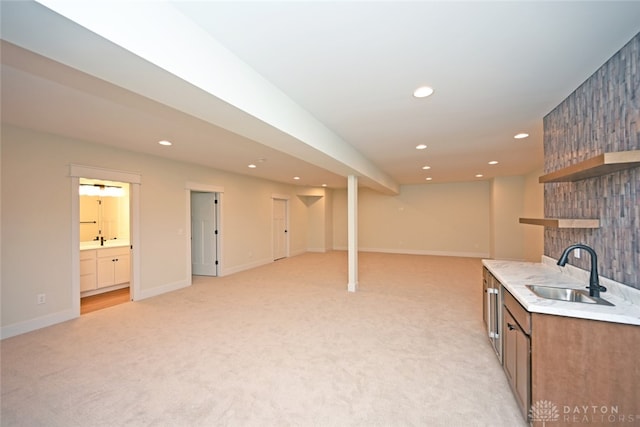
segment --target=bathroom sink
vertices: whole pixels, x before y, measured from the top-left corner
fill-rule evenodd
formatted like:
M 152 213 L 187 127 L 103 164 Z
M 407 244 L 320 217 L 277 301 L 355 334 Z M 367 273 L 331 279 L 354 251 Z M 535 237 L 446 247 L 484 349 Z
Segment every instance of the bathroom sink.
M 579 289 L 563 288 L 538 285 L 526 285 L 526 287 L 534 293 L 537 297 L 562 301 L 605 305 L 612 306 L 614 305 L 601 298 L 591 297 L 587 291 Z

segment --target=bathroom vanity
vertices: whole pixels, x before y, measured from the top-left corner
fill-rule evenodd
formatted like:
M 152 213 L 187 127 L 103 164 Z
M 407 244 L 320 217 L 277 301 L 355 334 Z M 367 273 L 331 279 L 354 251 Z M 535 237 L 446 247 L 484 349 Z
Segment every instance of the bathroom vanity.
M 130 247 L 129 242 L 121 240 L 109 240 L 102 247 L 99 241 L 93 242 L 81 242 L 80 249 L 80 284 L 81 296 L 88 296 L 123 288 L 129 286 L 130 280 L 130 270 L 131 266 L 130 257 Z

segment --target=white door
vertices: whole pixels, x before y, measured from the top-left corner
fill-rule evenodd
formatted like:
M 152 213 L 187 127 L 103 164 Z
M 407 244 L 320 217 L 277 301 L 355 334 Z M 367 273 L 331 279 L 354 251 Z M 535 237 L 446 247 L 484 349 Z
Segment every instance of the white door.
M 216 193 L 202 192 L 191 192 L 191 226 L 192 274 L 196 275 L 213 276 L 217 276 L 217 197 Z
M 287 200 L 283 199 L 273 199 L 273 259 L 275 260 L 287 257 L 288 232 L 287 227 Z

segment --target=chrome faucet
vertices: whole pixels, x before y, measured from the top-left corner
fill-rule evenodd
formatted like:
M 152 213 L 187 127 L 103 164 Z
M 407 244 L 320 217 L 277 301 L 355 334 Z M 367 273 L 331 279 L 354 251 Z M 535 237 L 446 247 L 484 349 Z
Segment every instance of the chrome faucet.
M 564 267 L 568 260 L 568 256 L 570 252 L 576 249 L 582 249 L 586 251 L 590 254 L 591 266 L 589 285 L 588 287 L 590 296 L 598 298 L 600 297 L 600 292 L 606 292 L 607 289 L 599 284 L 599 279 L 597 267 L 597 256 L 594 250 L 588 246 L 581 244 L 575 244 L 566 248 L 563 252 L 557 263 L 557 265 Z

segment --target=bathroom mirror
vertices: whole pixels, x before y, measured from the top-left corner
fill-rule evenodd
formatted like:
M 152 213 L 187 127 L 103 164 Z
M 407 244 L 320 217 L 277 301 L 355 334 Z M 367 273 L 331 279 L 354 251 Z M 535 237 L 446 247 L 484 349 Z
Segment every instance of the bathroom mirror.
M 80 241 L 84 242 L 100 240 L 101 236 L 105 240 L 121 239 L 122 240 L 129 240 L 129 183 L 85 179 L 81 177 L 79 190 L 80 198 Z

